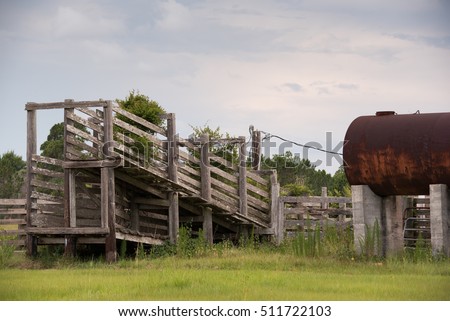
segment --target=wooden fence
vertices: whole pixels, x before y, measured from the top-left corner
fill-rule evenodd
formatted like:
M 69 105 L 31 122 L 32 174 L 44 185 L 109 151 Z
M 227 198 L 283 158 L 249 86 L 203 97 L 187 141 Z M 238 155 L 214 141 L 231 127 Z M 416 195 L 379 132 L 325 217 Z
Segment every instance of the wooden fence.
M 327 188 L 323 187 L 321 196 L 288 196 L 280 197 L 279 204 L 279 209 L 281 216 L 279 227 L 283 232 L 278 234 L 282 236 L 288 236 L 300 231 L 310 228 L 315 229 L 317 224 L 325 225 L 330 224 L 342 226 L 348 226 L 352 224 L 352 197 L 333 197 L 327 196 Z M 279 243 L 283 239 L 278 239 Z
M 0 199 L 0 243 L 6 242 L 8 244 L 14 244 L 19 247 L 24 245 L 25 241 L 26 213 L 25 207 L 26 201 L 25 199 Z

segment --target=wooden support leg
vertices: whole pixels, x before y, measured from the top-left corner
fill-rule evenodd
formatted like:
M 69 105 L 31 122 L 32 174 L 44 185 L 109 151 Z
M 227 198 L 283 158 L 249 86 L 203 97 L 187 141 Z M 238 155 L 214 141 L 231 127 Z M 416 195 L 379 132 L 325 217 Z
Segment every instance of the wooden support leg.
M 202 209 L 203 217 L 203 230 L 205 237 L 206 241 L 211 245 L 213 244 L 213 226 L 212 215 L 212 211 L 210 208 L 206 207 Z

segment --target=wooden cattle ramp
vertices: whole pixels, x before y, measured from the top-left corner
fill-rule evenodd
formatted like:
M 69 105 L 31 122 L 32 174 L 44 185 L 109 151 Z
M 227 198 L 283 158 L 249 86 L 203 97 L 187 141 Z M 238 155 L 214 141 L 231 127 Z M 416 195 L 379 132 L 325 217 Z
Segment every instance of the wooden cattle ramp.
M 216 240 L 236 237 L 252 229 L 256 234 L 272 236 L 279 231 L 278 204 L 279 188 L 275 171 L 255 171 L 248 167 L 245 137 L 219 141 L 210 141 L 206 135 L 196 142 L 177 136 L 175 115 L 171 113 L 164 115 L 167 123 L 166 128 L 157 126 L 122 109 L 114 101 L 80 101 L 67 100 L 56 103 L 27 103 L 27 177 L 26 222 L 27 250 L 30 255 L 36 254 L 38 245 L 51 242 L 65 244 L 66 254 L 74 254 L 78 243 L 104 243 L 107 261 L 116 260 L 116 240 L 126 240 L 148 244 L 161 244 L 167 241 L 176 242 L 180 224 L 190 224 L 194 233 L 202 230 L 209 242 Z M 50 109 L 64 109 L 64 160 L 59 160 L 37 154 L 36 124 L 36 113 Z M 238 161 L 225 153 L 220 155 L 211 153 L 211 144 L 234 144 L 238 146 L 239 156 Z

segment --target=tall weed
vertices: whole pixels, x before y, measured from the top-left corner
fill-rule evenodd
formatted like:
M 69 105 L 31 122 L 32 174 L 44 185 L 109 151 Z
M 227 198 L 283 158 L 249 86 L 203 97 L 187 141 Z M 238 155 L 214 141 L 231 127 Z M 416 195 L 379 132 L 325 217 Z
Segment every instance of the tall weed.
M 361 251 L 361 257 L 367 259 L 376 259 L 381 257 L 382 255 L 381 233 L 381 229 L 377 219 L 372 227 L 371 227 L 366 224 L 365 229 L 365 234 L 364 238 L 358 239 Z
M 8 264 L 12 258 L 16 247 L 13 242 L 17 239 L 17 236 L 11 235 L 7 235 L 2 228 L 1 230 L 0 228 L 0 268 L 3 268 L 8 266 Z

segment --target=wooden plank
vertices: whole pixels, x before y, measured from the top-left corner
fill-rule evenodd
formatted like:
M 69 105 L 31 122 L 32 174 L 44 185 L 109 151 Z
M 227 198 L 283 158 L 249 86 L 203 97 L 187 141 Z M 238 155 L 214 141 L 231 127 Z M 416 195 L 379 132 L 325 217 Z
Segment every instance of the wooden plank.
M 63 192 L 64 190 L 64 188 L 62 184 L 60 184 L 49 182 L 43 181 L 36 179 L 32 179 L 31 181 L 31 185 L 37 187 L 39 187 L 49 189 Z M 31 206 L 30 207 L 31 209 Z
M 26 199 L 0 199 L 0 206 L 25 206 L 26 202 Z
M 146 227 L 152 229 L 156 229 L 164 231 L 168 231 L 168 226 L 160 225 L 161 224 L 150 223 L 142 221 L 140 223 L 141 228 L 142 227 Z
M 258 183 L 262 184 L 264 186 L 269 186 L 270 184 L 269 179 L 264 177 L 260 176 L 260 174 L 254 172 L 256 171 L 247 171 L 247 177 L 253 180 Z
M 26 215 L 26 211 L 25 206 L 23 206 L 19 208 L 15 207 L 16 208 L 0 208 L 0 215 L 9 215 L 7 216 L 14 215 Z
M 198 177 L 199 180 L 200 178 L 200 172 L 199 168 L 191 168 L 193 167 L 186 165 L 188 164 L 180 164 L 182 165 L 178 166 L 178 171 L 186 175 Z
M 201 152 L 200 156 L 201 160 L 200 164 L 201 182 L 201 197 L 207 201 L 211 201 L 212 197 L 211 178 L 210 166 L 209 145 L 209 138 L 208 134 L 204 134 L 200 137 L 201 147 L 200 152 Z M 203 223 L 203 230 L 206 240 L 209 244 L 213 244 L 213 228 L 212 213 L 212 209 L 208 207 L 202 207 Z
M 195 156 L 185 152 L 181 150 L 179 150 L 179 157 L 182 161 L 183 160 L 187 161 L 196 165 L 198 165 L 197 168 L 199 168 L 200 164 L 200 159 L 196 158 Z M 187 164 L 186 166 L 188 166 Z
M 72 100 L 67 100 L 63 102 L 42 103 L 28 102 L 26 105 L 26 110 L 29 111 L 42 110 L 51 109 L 74 108 L 100 107 L 106 106 L 107 102 L 102 100 L 96 101 L 80 101 L 76 102 Z
M 239 212 L 244 216 L 248 216 L 248 204 L 247 181 L 247 175 L 246 154 L 246 150 L 245 137 L 240 137 L 241 141 L 239 147 L 239 180 L 238 178 L 239 184 Z
M 67 118 L 72 121 L 75 122 L 76 122 L 100 133 L 104 132 L 104 130 L 103 126 L 100 125 L 88 120 L 81 117 L 73 113 L 74 114 L 70 113 L 72 114 L 68 114 Z
M 67 131 L 75 135 L 82 137 L 82 138 L 100 146 L 102 145 L 102 142 L 97 138 L 92 135 L 81 130 L 77 128 L 72 125 L 67 124 L 66 127 Z
M 214 188 L 211 192 L 212 196 L 215 199 L 220 202 L 223 202 L 224 204 L 224 209 L 226 205 L 229 208 L 238 210 L 239 206 L 239 199 L 237 198 L 232 198 L 226 194 L 223 193 L 215 189 Z M 229 209 L 226 211 L 230 211 Z
M 212 161 L 216 162 L 234 171 L 238 171 L 238 166 L 227 160 L 221 157 L 217 156 L 212 156 L 210 157 L 211 161 Z
M 119 157 L 114 159 L 96 160 L 85 160 L 69 161 L 65 161 L 63 164 L 63 168 L 70 169 L 94 168 L 113 167 L 117 167 L 121 164 L 121 160 Z
M 180 146 L 185 147 L 189 149 L 194 150 L 198 149 L 198 146 L 194 145 L 190 140 L 182 139 L 181 138 L 179 142 Z
M 126 117 L 146 127 L 151 130 L 164 136 L 166 136 L 166 131 L 162 128 L 156 125 L 125 110 L 117 106 L 113 106 L 113 111 Z M 114 123 L 119 119 L 115 118 Z
M 117 178 L 138 188 L 144 191 L 157 196 L 161 198 L 165 198 L 166 197 L 166 193 L 156 188 L 144 183 L 140 180 L 130 176 L 123 172 L 117 171 L 115 174 Z
M 38 174 L 44 176 L 58 178 L 62 178 L 64 177 L 64 173 L 63 172 L 59 172 L 43 168 L 33 167 L 32 169 L 32 173 L 34 174 Z
M 142 217 L 150 218 L 164 221 L 168 222 L 168 215 L 161 214 L 148 211 L 144 210 L 140 210 L 139 215 Z
M 38 235 L 106 235 L 110 232 L 108 228 L 90 227 L 78 227 L 74 228 L 70 227 L 48 227 L 44 228 L 38 227 L 28 227 L 24 230 L 29 234 Z
M 65 200 L 61 197 L 55 196 L 47 194 L 34 191 L 32 191 L 31 197 L 40 200 L 49 201 L 63 204 L 61 203 Z
M 237 212 L 232 215 L 237 217 L 254 224 L 261 227 L 265 228 L 269 228 L 269 226 L 263 222 L 260 221 L 254 218 L 247 216 L 249 215 L 244 215 L 240 213 Z
M 228 173 L 217 167 L 212 166 L 210 170 L 211 170 L 212 173 L 216 174 L 221 177 L 237 185 L 239 184 L 239 180 L 238 177 L 232 174 Z
M 107 215 L 107 226 L 109 229 L 109 233 L 106 237 L 105 242 L 105 254 L 107 262 L 114 262 L 117 260 L 116 237 L 116 231 L 115 227 L 116 223 L 115 218 L 115 176 L 114 169 L 110 168 L 102 169 L 102 186 L 106 188 L 105 192 L 102 187 L 102 194 L 101 196 L 102 204 L 102 213 Z M 108 144 L 113 141 L 113 119 L 112 112 L 113 105 L 111 101 L 108 101 L 108 105 L 104 107 L 104 144 Z M 109 148 L 103 151 L 106 158 L 112 156 Z M 106 207 L 106 212 L 103 208 Z
M 0 225 L 26 225 L 27 223 L 25 219 L 0 219 Z
M 220 189 L 224 192 L 228 194 L 229 194 L 230 197 L 239 198 L 239 192 L 237 187 L 230 186 L 223 182 L 211 177 L 211 182 L 213 190 L 214 189 Z
M 264 198 L 268 199 L 270 196 L 268 192 L 251 184 L 247 184 L 247 188 L 249 192 L 250 191 Z
M 282 197 L 284 203 L 322 203 L 323 199 L 321 196 L 283 196 L 285 197 Z M 326 200 L 329 203 L 352 203 L 352 199 L 348 197 L 327 197 Z
M 168 174 L 169 179 L 175 183 L 178 183 L 178 158 L 179 156 L 178 139 L 176 132 L 176 121 L 175 114 L 171 113 L 172 114 L 168 114 L 167 123 L 167 152 Z M 169 235 L 170 241 L 174 244 L 178 243 L 177 242 L 179 231 L 179 196 L 177 192 L 173 191 L 168 193 L 168 199 L 170 204 L 168 212 L 168 219 Z
M 88 155 L 83 153 L 79 150 L 74 147 L 75 146 L 69 145 L 66 147 L 66 151 L 64 154 L 66 159 L 75 160 L 84 160 L 86 159 Z
M 79 148 L 82 151 L 86 151 L 90 153 L 95 156 L 99 154 L 100 151 L 98 149 L 91 146 L 85 143 L 78 140 L 71 136 L 67 136 L 66 138 L 66 142 L 69 143 L 75 147 Z
M 155 238 L 148 236 L 135 235 L 123 233 L 119 231 L 116 232 L 116 237 L 117 239 L 129 241 L 138 243 L 142 244 L 157 245 L 162 245 L 164 244 L 164 240 Z
M 270 223 L 275 239 L 276 244 L 279 245 L 282 243 L 284 236 L 284 232 L 281 227 L 282 223 L 280 221 L 284 220 L 284 213 L 279 211 L 280 208 L 279 205 L 280 184 L 278 183 L 277 172 L 273 171 L 270 177 L 271 189 L 271 194 Z
M 62 167 L 63 161 L 63 160 L 56 159 L 39 155 L 35 154 L 33 154 L 31 158 L 31 161 L 35 161 L 35 162 L 58 166 Z
M 169 207 L 170 205 L 170 201 L 167 199 L 146 198 L 143 197 L 137 197 L 133 199 L 133 202 L 137 203 L 138 205 L 143 204 L 152 205 L 156 205 L 165 207 Z
M 101 123 L 103 123 L 103 111 L 99 109 L 93 109 L 95 110 L 91 109 L 96 107 L 91 107 L 93 108 L 74 108 L 78 111 L 85 114 L 86 115 L 92 117 L 94 122 Z
M 114 124 L 130 132 L 147 139 L 158 147 L 163 148 L 163 143 L 157 138 L 151 134 L 148 133 L 123 121 L 119 119 L 114 119 Z

